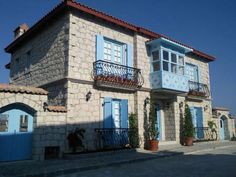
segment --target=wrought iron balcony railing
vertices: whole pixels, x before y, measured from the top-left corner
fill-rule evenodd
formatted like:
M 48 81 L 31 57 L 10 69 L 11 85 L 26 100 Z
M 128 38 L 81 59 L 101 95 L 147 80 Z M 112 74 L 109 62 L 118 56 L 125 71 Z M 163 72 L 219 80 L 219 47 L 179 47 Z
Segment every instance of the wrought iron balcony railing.
M 207 85 L 205 84 L 200 83 L 191 81 L 189 81 L 189 95 L 198 96 L 204 97 L 208 97 L 209 95 L 209 90 Z
M 108 149 L 119 149 L 127 147 L 129 143 L 128 133 L 128 129 L 124 128 L 115 129 L 111 128 L 104 128 L 102 129 L 95 129 L 96 134 L 97 138 L 96 137 L 97 143 L 97 149 L 103 150 Z
M 194 130 L 194 141 L 213 141 L 217 140 L 218 137 L 217 132 L 215 129 L 211 129 L 208 127 L 195 127 Z
M 93 75 L 95 83 L 98 86 L 113 87 L 121 89 L 127 89 L 136 90 L 142 87 L 143 83 L 144 83 L 143 78 L 141 74 L 141 70 L 136 68 L 126 66 L 110 62 L 99 60 L 93 63 Z

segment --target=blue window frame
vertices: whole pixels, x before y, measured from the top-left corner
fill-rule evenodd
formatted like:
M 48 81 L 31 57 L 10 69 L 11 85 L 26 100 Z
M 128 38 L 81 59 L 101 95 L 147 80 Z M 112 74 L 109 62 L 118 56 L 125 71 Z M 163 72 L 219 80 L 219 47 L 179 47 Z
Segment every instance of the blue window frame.
M 180 53 L 163 47 L 158 47 L 160 48 L 153 49 L 151 53 L 151 71 L 154 72 L 161 70 L 177 74 L 182 75 L 183 75 L 186 73 L 184 72 L 185 68 L 184 55 Z
M 199 69 L 197 65 L 189 64 L 191 63 L 186 63 L 186 75 L 189 76 L 189 80 L 195 82 L 199 82 Z
M 133 67 L 133 48 L 132 44 L 129 44 L 118 41 L 105 37 L 101 35 L 96 35 L 96 60 L 102 60 L 110 62 L 127 66 L 132 67 Z

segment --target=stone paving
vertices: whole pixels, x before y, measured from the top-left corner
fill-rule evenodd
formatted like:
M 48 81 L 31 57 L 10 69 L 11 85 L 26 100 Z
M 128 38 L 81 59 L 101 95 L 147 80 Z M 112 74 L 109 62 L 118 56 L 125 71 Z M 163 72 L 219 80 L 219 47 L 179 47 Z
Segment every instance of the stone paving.
M 219 142 L 197 143 L 191 147 L 187 147 L 176 145 L 161 146 L 159 151 L 156 153 L 139 149 L 135 150 L 119 151 L 114 151 L 107 153 L 99 153 L 69 157 L 66 159 L 55 160 L 41 161 L 25 161 L 4 163 L 0 163 L 0 177 L 33 177 L 31 176 L 39 177 L 43 177 L 50 176 L 50 177 L 67 174 L 96 169 L 104 167 L 114 166 L 127 163 L 132 163 L 145 161 L 173 156 L 184 154 L 189 154 L 197 152 L 211 149 L 215 149 L 230 146 L 236 146 L 236 142 Z

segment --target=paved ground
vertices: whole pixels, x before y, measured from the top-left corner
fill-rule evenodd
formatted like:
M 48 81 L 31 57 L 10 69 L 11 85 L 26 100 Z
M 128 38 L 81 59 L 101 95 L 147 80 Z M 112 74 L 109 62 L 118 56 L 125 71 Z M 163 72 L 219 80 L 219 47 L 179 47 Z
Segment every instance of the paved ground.
M 107 173 L 113 176 L 113 169 L 117 176 L 122 175 L 119 173 L 125 173 L 124 176 L 132 176 L 137 175 L 141 176 L 148 172 L 162 175 L 162 170 L 164 176 L 168 177 L 167 171 L 179 173 L 178 169 L 182 169 L 182 172 L 186 172 L 185 166 L 189 166 L 197 171 L 195 168 L 205 169 L 203 168 L 205 163 L 209 165 L 205 167 L 214 167 L 208 164 L 213 164 L 219 161 L 221 164 L 221 159 L 223 159 L 222 163 L 223 167 L 218 169 L 230 171 L 228 163 L 235 163 L 235 156 L 233 156 L 236 152 L 230 151 L 230 147 L 234 147 L 236 150 L 236 142 L 211 142 L 207 143 L 197 143 L 191 147 L 187 147 L 176 145 L 161 146 L 159 151 L 156 154 L 149 151 L 140 150 L 134 151 L 123 151 L 104 153 L 89 154 L 89 155 L 70 156 L 66 159 L 43 161 L 26 161 L 6 163 L 0 163 L 0 177 L 47 177 L 57 177 L 61 175 L 70 176 L 65 174 L 76 174 L 73 176 L 79 176 L 75 173 L 80 172 L 81 177 L 91 173 L 91 176 L 95 175 L 103 175 Z M 208 150 L 218 149 L 214 155 L 213 151 L 207 156 Z M 185 157 L 181 155 L 185 153 Z M 210 161 L 206 161 L 209 157 Z M 206 169 L 211 171 L 213 169 Z M 91 171 L 96 169 L 96 171 Z M 223 176 L 227 177 L 231 176 Z
M 140 177 L 147 176 L 170 177 L 236 177 L 236 146 L 232 147 L 227 147 L 200 152 L 196 152 L 193 154 L 184 155 L 152 160 L 142 162 L 127 164 L 105 168 L 101 168 L 96 170 L 92 170 L 84 172 L 67 175 L 59 176 L 62 177 L 102 177 L 106 176 L 119 177 Z

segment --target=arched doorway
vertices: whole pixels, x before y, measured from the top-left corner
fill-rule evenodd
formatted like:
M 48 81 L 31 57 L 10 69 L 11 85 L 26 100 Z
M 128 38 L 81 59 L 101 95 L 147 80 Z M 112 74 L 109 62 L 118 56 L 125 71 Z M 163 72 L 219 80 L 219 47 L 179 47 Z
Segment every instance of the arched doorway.
M 31 159 L 32 155 L 32 143 L 33 121 L 33 117 L 35 113 L 35 111 L 31 108 L 21 103 L 13 103 L 15 104 L 8 105 L 0 109 L 0 161 L 13 161 L 20 160 Z
M 223 140 L 227 139 L 227 134 L 228 130 L 227 125 L 228 127 L 227 122 L 227 117 L 223 115 L 224 116 L 221 116 L 219 124 L 220 124 L 219 127 L 219 129 L 220 139 Z

